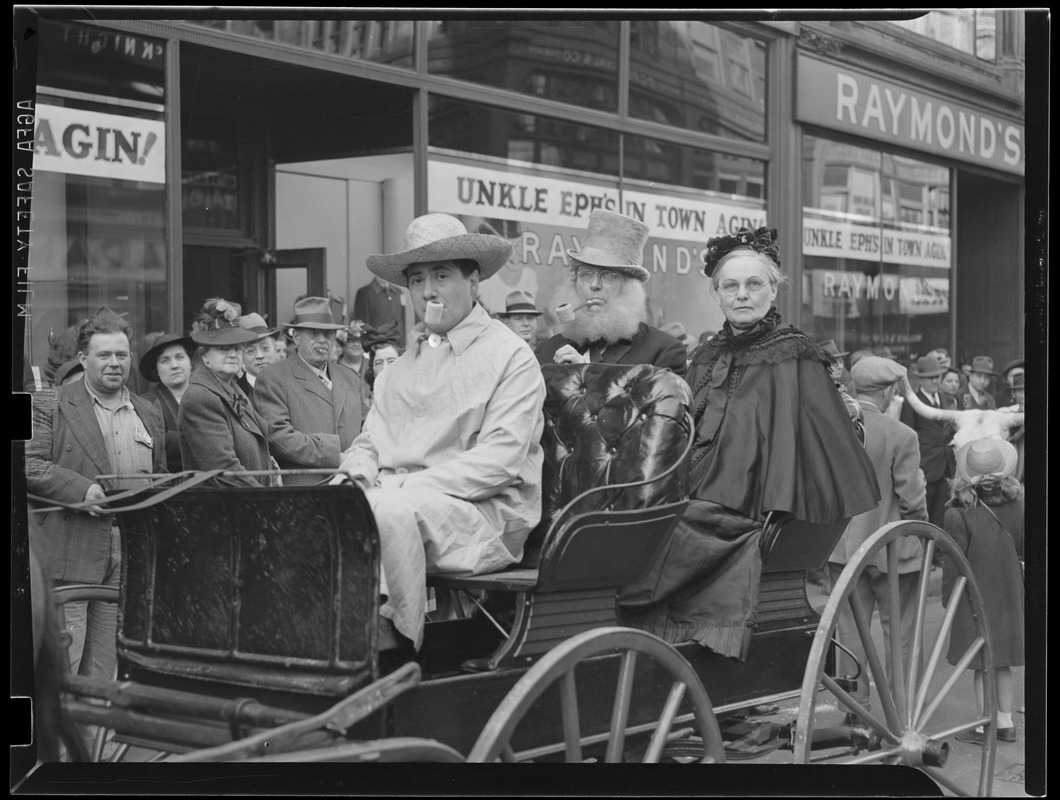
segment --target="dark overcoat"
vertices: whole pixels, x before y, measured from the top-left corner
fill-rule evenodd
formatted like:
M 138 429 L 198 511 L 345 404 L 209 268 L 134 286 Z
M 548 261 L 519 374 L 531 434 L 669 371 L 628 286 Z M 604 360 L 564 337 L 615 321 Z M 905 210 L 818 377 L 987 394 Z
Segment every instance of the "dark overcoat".
M 599 360 L 602 363 L 629 364 L 648 364 L 662 368 L 668 368 L 678 375 L 685 376 L 688 353 L 684 345 L 674 337 L 642 322 L 632 340 L 622 340 L 605 348 Z M 538 345 L 534 353 L 541 364 L 551 364 L 556 351 L 565 345 L 569 345 L 582 352 L 586 345 L 580 345 L 559 333 Z

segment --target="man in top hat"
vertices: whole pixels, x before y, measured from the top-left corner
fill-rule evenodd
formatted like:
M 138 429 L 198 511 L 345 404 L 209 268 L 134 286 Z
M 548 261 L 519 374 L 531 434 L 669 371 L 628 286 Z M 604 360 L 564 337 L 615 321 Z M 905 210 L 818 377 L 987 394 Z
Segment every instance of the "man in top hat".
M 852 518 L 828 559 L 828 566 L 834 586 L 846 565 L 865 541 L 884 525 L 899 520 L 928 520 L 925 481 L 920 468 L 920 451 L 918 437 L 910 427 L 886 414 L 888 406 L 900 392 L 899 382 L 906 374 L 906 368 L 892 359 L 870 356 L 858 361 L 851 370 L 865 425 L 864 446 L 873 463 L 882 498 L 878 507 Z M 922 550 L 918 540 L 909 537 L 898 541 L 896 585 L 899 597 L 901 644 L 906 664 L 912 647 L 916 612 L 916 594 Z M 890 648 L 890 612 L 887 555 L 881 551 L 859 574 L 856 588 L 867 618 L 871 620 L 875 609 L 879 609 L 886 649 Z M 840 609 L 837 627 L 841 643 L 854 652 L 864 670 L 851 694 L 868 710 L 871 704 L 868 676 L 864 671 L 865 653 L 849 604 L 844 603 Z M 841 674 L 855 675 L 854 664 L 841 662 Z M 883 658 L 889 668 L 891 659 Z
M 960 396 L 960 406 L 964 409 L 974 409 L 983 410 L 996 409 L 997 405 L 994 396 L 988 391 L 992 378 L 998 374 L 994 371 L 993 360 L 988 356 L 976 356 L 972 359 L 967 388 Z
M 908 402 L 901 409 L 900 421 L 912 428 L 917 433 L 920 449 L 920 462 L 926 482 L 926 501 L 929 521 L 940 528 L 943 523 L 946 503 L 949 498 L 949 488 L 947 482 L 954 474 L 954 453 L 949 444 L 953 431 L 946 423 L 926 418 L 917 413 Z M 925 403 L 936 408 L 947 408 L 947 397 L 938 390 L 943 370 L 935 356 L 927 355 L 919 358 L 914 373 L 919 379 L 919 386 L 916 390 L 917 397 Z
M 649 364 L 670 369 L 681 376 L 685 374 L 687 353 L 684 345 L 671 335 L 647 324 L 648 312 L 644 285 L 650 277 L 649 271 L 642 265 L 643 249 L 648 237 L 649 227 L 635 219 L 603 209 L 596 209 L 591 214 L 584 244 L 579 251 L 567 250 L 570 259 L 569 282 L 557 292 L 557 303 L 569 303 L 575 319 L 562 324 L 561 332 L 537 346 L 536 355 L 540 363 L 580 363 L 597 362 L 627 364 Z
M 506 299 L 506 307 L 504 312 L 499 312 L 495 315 L 532 348 L 535 343 L 538 320 L 544 312 L 538 310 L 532 296 L 522 291 L 510 292 Z
M 483 573 L 503 568 L 521 560 L 525 539 L 540 519 L 544 380 L 531 350 L 476 301 L 479 283 L 498 271 L 508 260 L 512 245 L 500 237 L 468 232 L 461 221 L 447 214 L 432 213 L 414 219 L 406 231 L 406 251 L 368 257 L 369 270 L 390 282 L 408 286 L 419 323 L 411 331 L 408 350 L 376 377 L 373 403 L 362 433 L 342 456 L 341 471 L 364 489 L 379 528 L 383 586 L 387 598 L 380 612 L 418 650 L 424 634 L 427 572 Z
M 267 426 L 270 450 L 280 467 L 285 470 L 335 468 L 339 466 L 341 454 L 359 434 L 369 405 L 367 389 L 362 379 L 352 370 L 334 367 L 330 361 L 337 331 L 344 326 L 334 322 L 328 298 L 307 297 L 295 303 L 294 318 L 287 324 L 296 347 L 293 356 L 261 369 L 255 379 L 252 401 Z M 292 474 L 282 477 L 285 486 L 325 483 L 328 477 Z
M 104 489 L 136 488 L 134 478 L 101 480 L 100 475 L 132 476 L 167 472 L 162 421 L 156 407 L 126 388 L 131 369 L 131 339 L 129 323 L 117 315 L 103 313 L 80 323 L 76 338 L 78 359 L 85 373 L 82 380 L 55 388 L 43 389 L 32 397 L 33 437 L 25 445 L 27 490 L 49 501 L 70 504 L 104 500 Z M 121 554 L 119 531 L 114 516 L 95 504 L 82 509 L 54 511 L 38 518 L 41 525 L 31 527 L 31 545 L 42 555 L 48 576 L 56 585 L 77 584 L 119 585 Z M 116 666 L 117 609 L 115 603 L 87 602 L 67 603 L 64 608 L 72 673 L 113 680 Z
M 244 345 L 243 352 L 244 371 L 237 377 L 237 382 L 248 398 L 252 398 L 258 376 L 264 368 L 276 362 L 278 357 L 278 338 L 281 334 L 280 327 L 270 328 L 262 316 L 256 313 L 249 313 L 239 317 L 238 326 L 258 335 L 257 339 Z

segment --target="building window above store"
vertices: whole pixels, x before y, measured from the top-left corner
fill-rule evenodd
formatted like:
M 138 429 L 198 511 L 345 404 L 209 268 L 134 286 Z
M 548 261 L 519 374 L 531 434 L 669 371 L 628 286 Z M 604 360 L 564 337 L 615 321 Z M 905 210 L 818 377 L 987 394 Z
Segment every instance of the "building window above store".
M 893 24 L 927 37 L 945 45 L 976 56 L 981 60 L 993 62 L 996 57 L 996 9 L 937 9 L 911 20 L 894 21 Z
M 685 21 L 633 21 L 630 31 L 630 116 L 695 131 L 743 141 L 764 142 L 766 133 L 766 78 L 767 56 L 766 43 L 710 23 Z
M 431 74 L 449 77 L 596 110 L 614 112 L 618 111 L 618 21 L 592 21 L 520 21 L 460 20 L 452 19 L 427 22 L 428 70 Z
M 212 19 L 208 20 L 186 20 L 188 23 L 268 42 L 354 59 L 386 64 L 397 67 L 412 68 L 414 32 L 415 23 L 410 20 L 289 20 L 271 19 L 225 20 Z

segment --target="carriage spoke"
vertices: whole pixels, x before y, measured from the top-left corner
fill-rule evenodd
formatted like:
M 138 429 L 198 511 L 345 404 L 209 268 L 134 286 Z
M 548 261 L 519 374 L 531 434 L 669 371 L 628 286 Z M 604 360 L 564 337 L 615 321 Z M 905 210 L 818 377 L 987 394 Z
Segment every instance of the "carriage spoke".
M 942 655 L 942 650 L 948 639 L 949 634 L 956 612 L 959 598 L 967 582 L 967 578 L 963 575 L 958 577 L 948 602 L 945 615 L 939 630 L 932 653 L 922 679 L 919 689 L 913 715 L 914 719 L 919 718 L 929 688 Z
M 574 669 L 570 668 L 563 676 L 560 681 L 560 691 L 564 740 L 566 744 L 566 759 L 568 763 L 578 763 L 582 760 L 577 695 Z
M 902 750 L 900 746 L 888 749 L 876 751 L 868 753 L 840 762 L 843 766 L 867 764 L 873 763 L 897 756 L 901 755 Z
M 920 674 L 920 662 L 922 658 L 922 641 L 926 611 L 927 598 L 930 579 L 930 572 L 935 546 L 934 541 L 929 539 L 924 548 L 918 584 L 916 613 L 913 638 L 909 666 L 908 664 L 906 719 L 908 725 L 912 724 L 915 718 L 915 699 L 918 695 Z
M 918 718 L 915 724 L 915 731 L 920 732 L 956 684 L 962 677 L 972 660 L 984 645 L 985 641 L 982 637 L 978 637 L 966 651 L 933 700 Z M 918 702 L 918 711 L 921 706 Z
M 630 650 L 624 654 L 619 676 L 618 685 L 612 714 L 609 741 L 605 757 L 606 763 L 621 763 L 625 741 L 626 727 L 629 714 L 637 652 Z
M 822 682 L 836 697 L 842 703 L 866 722 L 878 733 L 885 738 L 894 743 L 900 741 L 895 733 L 890 730 L 869 712 L 865 711 L 863 706 L 844 690 L 829 675 L 825 674 L 822 677 Z
M 507 763 L 516 763 L 518 760 L 510 744 L 505 744 L 502 749 L 500 755 L 501 761 Z
M 890 666 L 891 683 L 896 710 L 900 709 L 904 714 L 907 710 L 905 674 L 902 661 L 904 645 L 902 633 L 902 616 L 898 586 L 899 580 L 897 551 L 899 542 L 895 540 L 886 545 L 889 618 Z M 908 718 L 903 722 L 907 727 L 909 723 Z
M 871 629 L 871 623 L 857 594 L 853 591 L 848 598 L 851 605 L 856 626 L 864 648 L 869 667 L 875 681 L 888 725 L 896 732 L 901 731 L 902 727 L 891 695 L 885 688 L 887 684 L 885 672 L 874 644 Z
M 646 754 L 644 758 L 644 763 L 657 763 L 661 757 L 662 752 L 671 730 L 685 692 L 686 684 L 676 681 L 672 686 L 657 727 L 653 734 Z

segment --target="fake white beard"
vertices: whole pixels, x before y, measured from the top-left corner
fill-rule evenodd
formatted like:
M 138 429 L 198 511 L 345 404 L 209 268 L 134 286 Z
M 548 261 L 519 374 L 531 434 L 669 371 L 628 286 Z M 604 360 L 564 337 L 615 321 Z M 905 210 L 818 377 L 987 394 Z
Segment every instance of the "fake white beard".
M 642 282 L 636 279 L 627 279 L 620 293 L 611 297 L 602 310 L 596 313 L 586 313 L 588 308 L 577 311 L 575 320 L 561 328 L 563 335 L 580 345 L 601 339 L 612 345 L 621 340 L 630 340 L 636 333 L 641 323 L 647 323 L 646 291 Z M 558 288 L 555 300 L 556 306 L 565 302 L 575 308 L 583 302 L 572 284 L 568 283 Z

